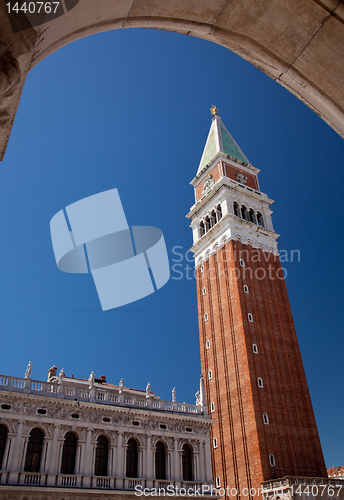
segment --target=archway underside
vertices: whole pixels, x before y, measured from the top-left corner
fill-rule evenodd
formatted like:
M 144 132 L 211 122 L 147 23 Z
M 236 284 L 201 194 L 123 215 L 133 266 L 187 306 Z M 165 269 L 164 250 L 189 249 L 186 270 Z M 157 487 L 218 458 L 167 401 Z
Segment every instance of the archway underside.
M 160 0 L 74 0 L 75 6 L 68 13 L 62 0 L 65 14 L 49 22 L 36 27 L 13 33 L 4 2 L 0 3 L 0 154 L 3 158 L 26 76 L 29 70 L 54 51 L 73 41 L 86 36 L 107 30 L 137 27 L 160 29 L 194 36 L 211 41 L 226 47 L 256 66 L 295 95 L 313 110 L 344 138 L 344 0 L 261 0 L 257 3 L 249 0 L 171 0 L 167 2 Z

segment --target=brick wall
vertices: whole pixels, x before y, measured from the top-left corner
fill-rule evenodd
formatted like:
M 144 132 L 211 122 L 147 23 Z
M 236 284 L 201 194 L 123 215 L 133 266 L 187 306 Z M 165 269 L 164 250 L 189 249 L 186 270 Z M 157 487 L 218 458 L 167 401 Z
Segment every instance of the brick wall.
M 220 476 L 220 485 L 225 488 L 230 487 L 239 492 L 246 488 L 260 488 L 261 481 L 287 476 L 327 477 L 325 465 L 286 289 L 279 258 L 238 241 L 229 241 L 203 264 L 205 270 L 197 269 L 197 287 L 202 371 L 205 382 L 208 407 L 214 402 L 212 436 L 217 438 L 218 448 L 212 449 L 214 477 Z M 270 464 L 270 454 L 275 458 L 275 467 Z M 264 424 L 263 413 L 268 416 L 269 424 Z M 263 387 L 258 387 L 258 376 L 263 380 Z M 253 352 L 252 344 L 257 345 L 258 353 Z M 212 380 L 208 379 L 208 371 L 212 370 Z M 248 287 L 249 294 L 244 292 L 244 284 Z M 253 322 L 248 319 L 248 313 L 252 314 Z M 210 341 L 210 349 L 206 348 L 206 341 Z M 240 265 L 240 258 L 245 262 L 244 267 Z M 208 321 L 204 320 L 204 314 L 208 314 Z

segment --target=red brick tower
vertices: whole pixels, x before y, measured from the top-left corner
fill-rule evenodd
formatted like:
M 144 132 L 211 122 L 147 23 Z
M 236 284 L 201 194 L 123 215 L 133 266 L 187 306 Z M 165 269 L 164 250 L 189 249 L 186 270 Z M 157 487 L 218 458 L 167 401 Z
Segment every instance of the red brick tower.
M 272 226 L 270 205 L 273 201 L 260 191 L 257 175 L 259 170 L 252 166 L 222 123 L 214 106 L 212 124 L 197 174 L 191 183 L 195 189 L 195 202 L 188 216 L 192 221 L 197 282 L 201 361 L 208 407 L 215 422 L 212 428 L 213 447 L 212 452 L 214 477 L 217 487 L 234 489 L 229 496 L 254 497 L 262 481 L 289 476 L 327 477 L 326 470 L 306 379 L 277 248 L 277 236 Z

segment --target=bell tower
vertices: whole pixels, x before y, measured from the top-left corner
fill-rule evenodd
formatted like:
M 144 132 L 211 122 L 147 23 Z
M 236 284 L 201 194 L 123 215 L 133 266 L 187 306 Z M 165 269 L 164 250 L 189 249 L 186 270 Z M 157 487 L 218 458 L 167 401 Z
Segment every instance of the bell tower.
M 213 116 L 210 130 L 196 176 L 191 182 L 195 191 L 195 203 L 187 216 L 191 219 L 196 270 L 201 362 L 208 408 L 214 421 L 212 428 L 212 461 L 216 486 L 234 491 L 227 497 L 257 498 L 261 482 L 286 476 L 327 477 L 326 469 L 304 370 L 277 248 L 277 237 L 272 224 L 270 205 L 274 202 L 260 190 L 257 168 L 253 167 L 222 122 L 214 105 L 211 110 Z

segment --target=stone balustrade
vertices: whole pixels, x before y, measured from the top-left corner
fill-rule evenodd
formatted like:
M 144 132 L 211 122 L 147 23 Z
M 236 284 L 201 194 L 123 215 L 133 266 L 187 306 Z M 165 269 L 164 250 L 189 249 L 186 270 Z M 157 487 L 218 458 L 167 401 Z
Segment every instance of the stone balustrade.
M 145 392 L 131 389 L 124 387 L 122 394 L 118 386 L 112 386 L 108 384 L 99 384 L 95 383 L 93 388 L 89 388 L 89 381 L 64 377 L 61 381 L 47 382 L 39 381 L 28 378 L 23 378 L 0 375 L 0 390 L 7 390 L 13 392 L 20 392 L 50 397 L 102 404 L 156 409 L 160 411 L 174 412 L 192 414 L 208 415 L 207 407 L 202 405 L 194 405 L 183 403 L 164 401 L 152 393 L 148 398 Z

